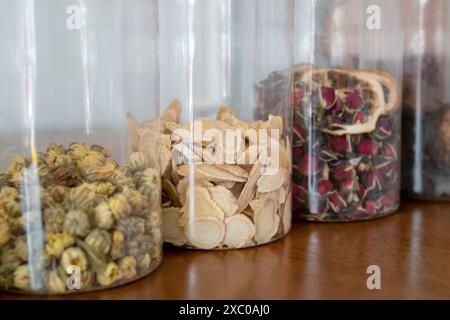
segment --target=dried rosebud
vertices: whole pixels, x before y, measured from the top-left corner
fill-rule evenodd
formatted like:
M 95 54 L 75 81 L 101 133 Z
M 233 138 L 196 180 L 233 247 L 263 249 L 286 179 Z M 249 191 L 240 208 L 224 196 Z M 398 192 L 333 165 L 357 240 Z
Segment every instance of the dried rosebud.
M 352 92 L 347 93 L 346 99 L 346 103 L 349 109 L 350 108 L 352 110 L 359 110 L 363 107 L 364 103 L 364 100 L 360 93 L 354 91 Z
M 351 180 L 356 176 L 356 173 L 354 168 L 349 162 L 343 161 L 336 166 L 332 172 L 334 179 L 335 179 L 339 182 L 341 182 Z
M 335 190 L 328 198 L 328 204 L 330 208 L 333 212 L 338 213 L 347 207 L 347 204 L 344 198 L 336 191 Z
M 356 146 L 357 152 L 357 153 L 361 155 L 372 156 L 376 155 L 378 152 L 378 146 L 376 142 L 370 139 L 366 139 L 362 141 Z
M 385 158 L 389 160 L 393 161 L 398 159 L 398 157 L 396 149 L 393 145 L 388 143 L 383 148 L 382 153 Z
M 323 164 L 317 156 L 313 155 L 307 155 L 300 160 L 299 169 L 300 173 L 305 176 L 313 176 L 318 174 L 321 170 L 323 166 Z
M 335 89 L 331 87 L 322 86 L 320 92 L 321 90 L 321 94 L 322 106 L 327 110 L 333 107 L 335 103 L 337 98 L 336 96 Z
M 368 212 L 367 213 L 372 215 L 376 213 L 379 208 L 379 207 L 375 201 L 366 201 L 364 205 L 364 209 Z
M 350 152 L 352 151 L 351 146 L 349 139 L 349 137 L 345 136 L 337 136 L 333 137 L 330 137 L 330 145 L 333 150 L 339 153 L 344 152 Z
M 324 197 L 328 195 L 333 189 L 333 184 L 329 181 L 320 181 L 317 187 L 317 191 L 321 197 Z
M 360 123 L 364 123 L 366 121 L 366 117 L 364 113 L 362 112 L 357 112 L 354 116 L 353 122 L 356 124 Z

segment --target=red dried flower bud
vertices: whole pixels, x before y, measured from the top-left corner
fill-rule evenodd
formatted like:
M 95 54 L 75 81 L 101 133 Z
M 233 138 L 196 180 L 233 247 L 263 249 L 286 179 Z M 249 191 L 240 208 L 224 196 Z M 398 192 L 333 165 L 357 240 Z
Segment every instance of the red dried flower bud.
M 330 138 L 330 145 L 333 150 L 337 152 L 351 152 L 351 146 L 346 136 L 337 136 Z
M 337 213 L 343 210 L 343 209 L 347 207 L 347 204 L 344 198 L 336 191 L 330 195 L 328 199 L 328 204 L 331 209 L 333 212 Z
M 353 91 L 354 92 L 349 92 L 346 97 L 346 103 L 349 108 L 353 110 L 358 110 L 362 108 L 364 104 L 364 100 L 360 93 Z
M 358 154 L 363 155 L 369 156 L 373 156 L 377 154 L 378 152 L 378 146 L 375 141 L 374 141 L 370 139 L 365 139 L 358 144 L 356 148 Z
M 328 110 L 329 109 L 333 107 L 336 102 L 337 97 L 336 99 L 335 89 L 330 87 L 322 86 L 321 89 L 321 96 L 323 104 L 323 107 Z
M 320 181 L 317 187 L 317 191 L 321 197 L 324 197 L 330 193 L 333 189 L 333 184 L 329 181 Z

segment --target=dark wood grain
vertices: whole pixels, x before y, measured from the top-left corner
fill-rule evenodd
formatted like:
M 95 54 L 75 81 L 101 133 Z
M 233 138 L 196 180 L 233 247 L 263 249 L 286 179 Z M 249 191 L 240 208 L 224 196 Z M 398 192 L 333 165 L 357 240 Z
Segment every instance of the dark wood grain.
M 369 222 L 346 224 L 295 224 L 289 236 L 275 243 L 258 248 L 224 252 L 209 252 L 166 250 L 164 262 L 157 271 L 144 279 L 124 287 L 106 291 L 66 296 L 62 299 L 395 299 L 450 299 L 450 203 L 410 203 L 403 204 L 399 213 L 385 219 Z M 380 265 L 382 276 L 382 289 L 378 291 L 368 291 L 366 284 L 366 268 L 370 265 Z M 34 297 L 6 294 L 0 294 L 0 299 L 21 299 L 25 298 L 40 299 L 49 297 Z

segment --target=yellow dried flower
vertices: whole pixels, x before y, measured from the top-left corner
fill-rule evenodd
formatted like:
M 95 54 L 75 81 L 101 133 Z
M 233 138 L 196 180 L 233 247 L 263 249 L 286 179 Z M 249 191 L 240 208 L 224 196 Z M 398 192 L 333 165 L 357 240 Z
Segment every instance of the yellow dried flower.
M 141 152 L 135 152 L 130 155 L 129 159 L 129 163 L 130 169 L 134 172 L 143 170 L 149 166 L 149 162 L 146 156 Z
M 15 248 L 9 248 L 7 249 L 5 248 L 2 253 L 1 258 L 0 273 L 6 272 L 10 272 L 14 271 L 17 267 L 21 265 L 22 261 L 17 253 L 14 249 Z
M 108 180 L 112 175 L 115 171 L 116 167 L 114 163 L 108 162 L 106 162 L 105 165 L 94 167 L 85 167 L 81 172 L 83 177 L 90 182 L 103 181 Z
M 75 240 L 72 235 L 66 232 L 62 233 L 54 234 L 48 234 L 46 238 L 47 238 L 46 253 L 47 253 L 52 256 L 59 257 L 60 257 L 65 249 L 73 245 Z
M 154 192 L 157 191 L 159 192 L 160 188 L 160 175 L 158 170 L 152 168 L 148 168 L 141 172 L 143 173 L 139 176 L 138 182 L 138 186 L 139 186 L 138 190 L 143 194 L 147 196 L 151 197 Z
M 131 188 L 135 187 L 134 179 L 133 181 L 132 175 L 129 168 L 127 167 L 118 167 L 114 172 L 110 178 L 110 181 L 115 185 L 118 190 L 123 190 L 124 187 L 127 186 Z
M 0 189 L 0 200 L 11 200 L 18 201 L 20 196 L 18 190 L 15 188 L 14 188 L 6 186 L 1 188 Z
M 106 267 L 98 273 L 97 274 L 97 281 L 100 285 L 105 286 L 109 286 L 122 279 L 122 275 L 120 270 L 116 263 L 110 262 L 112 263 L 108 263 Z
M 114 260 L 121 258 L 125 256 L 125 237 L 123 233 L 119 231 L 114 231 L 112 235 L 112 243 L 110 253 L 111 258 Z
M 95 222 L 97 227 L 107 230 L 109 230 L 113 227 L 114 223 L 114 218 L 109 206 L 107 202 L 102 202 L 94 209 L 95 213 Z
M 95 151 L 100 153 L 104 155 L 103 156 L 107 158 L 111 157 L 112 154 L 110 150 L 101 146 L 97 145 L 93 145 L 91 148 L 92 151 Z
M 108 182 L 98 182 L 94 184 L 94 185 L 96 189 L 96 192 L 101 194 L 104 195 L 109 196 L 113 194 L 115 190 L 116 189 L 114 185 Z
M 67 287 L 67 278 L 63 270 L 56 268 L 46 272 L 45 277 L 45 281 L 48 292 L 52 294 L 61 294 L 65 292 Z
M 63 208 L 59 205 L 55 206 L 54 206 L 46 208 L 43 213 L 44 222 L 44 226 L 47 233 L 59 233 L 63 231 L 63 227 L 64 221 L 66 217 L 66 214 Z
M 73 235 L 84 237 L 88 234 L 91 228 L 88 215 L 84 212 L 79 210 L 72 210 L 67 213 L 65 218 L 63 226 L 63 230 Z
M 62 155 L 58 155 L 55 160 L 54 165 L 53 167 L 64 166 L 69 167 L 73 165 L 73 160 L 70 156 L 65 154 L 60 154 Z
M 137 260 L 138 268 L 141 270 L 147 270 L 150 266 L 152 260 L 150 254 L 148 253 L 142 253 L 144 254 L 140 254 L 137 256 Z
M 110 198 L 108 202 L 109 206 L 114 218 L 117 220 L 121 219 L 125 217 L 131 213 L 131 207 L 126 197 L 122 194 L 118 194 L 111 198 Z
M 14 249 L 21 260 L 25 262 L 28 261 L 28 244 L 26 236 L 20 236 L 14 240 Z
M 119 262 L 119 268 L 122 274 L 124 279 L 131 279 L 135 277 L 136 277 L 137 273 L 136 269 L 137 267 L 137 263 L 135 258 L 131 256 L 129 256 L 122 258 Z
M 24 291 L 30 291 L 31 287 L 31 277 L 30 270 L 28 266 L 29 265 L 22 265 L 18 267 L 17 267 L 13 275 L 14 279 L 13 282 L 13 286 L 18 289 Z
M 93 229 L 85 239 L 85 243 L 97 252 L 104 254 L 106 254 L 110 251 L 111 245 L 111 237 L 110 233 L 100 229 Z
M 86 210 L 90 208 L 94 199 L 96 195 L 96 190 L 94 185 L 85 183 L 70 190 L 66 200 L 67 200 L 71 209 L 77 209 Z
M 89 146 L 85 143 L 81 142 L 78 142 L 70 144 L 68 151 L 68 154 L 75 160 L 77 160 L 81 159 L 86 156 L 89 151 L 90 151 Z
M 4 217 L 0 216 L 0 249 L 6 244 L 7 244 L 11 237 L 10 228 L 9 223 Z
M 10 175 L 14 175 L 23 172 L 21 171 L 29 165 L 29 160 L 25 157 L 16 155 L 13 158 L 5 173 Z
M 145 199 L 142 195 L 141 193 L 136 190 L 126 186 L 123 189 L 123 194 L 127 199 L 129 203 L 131 206 L 133 214 L 138 214 L 145 208 L 147 204 Z
M 73 247 L 66 249 L 62 254 L 60 264 L 66 272 L 72 268 L 70 267 L 77 266 L 80 270 L 81 271 L 86 271 L 88 266 L 88 262 L 85 254 L 82 249 L 81 249 L 77 247 Z

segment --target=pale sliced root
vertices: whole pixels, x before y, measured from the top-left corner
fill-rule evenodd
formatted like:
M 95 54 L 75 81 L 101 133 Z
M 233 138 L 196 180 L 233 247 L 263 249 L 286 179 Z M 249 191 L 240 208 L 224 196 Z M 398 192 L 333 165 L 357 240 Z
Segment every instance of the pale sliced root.
M 181 226 L 185 226 L 191 222 L 199 218 L 206 217 L 212 217 L 216 218 L 221 221 L 223 221 L 225 217 L 225 214 L 221 208 L 213 201 L 209 192 L 207 188 L 198 186 L 195 186 L 192 194 L 189 188 L 187 192 L 186 200 L 182 209 L 183 214 L 180 220 Z
M 164 242 L 172 244 L 176 246 L 182 246 L 186 244 L 187 240 L 181 227 L 179 224 L 179 220 L 181 216 L 180 208 L 171 207 L 167 208 L 163 208 L 162 212 L 163 232 L 163 236 Z
M 267 193 L 275 191 L 280 188 L 284 185 L 287 174 L 287 169 L 281 168 L 279 168 L 275 174 L 271 175 L 263 175 L 258 179 L 257 184 L 257 189 L 259 193 Z
M 235 187 L 236 183 L 234 182 L 221 182 L 223 183 L 218 183 L 218 185 L 222 186 L 228 189 L 233 189 Z
M 173 205 L 177 207 L 181 207 L 183 205 L 182 204 L 178 196 L 177 190 L 175 186 L 173 185 L 171 181 L 167 179 L 163 179 L 162 182 L 163 187 L 166 192 Z
M 192 170 L 196 179 L 204 179 L 213 182 L 230 182 L 228 181 L 237 182 L 246 182 L 247 178 L 232 173 L 233 169 L 231 168 L 236 166 L 225 165 L 221 166 L 205 164 L 195 164 L 193 165 L 182 165 L 178 167 L 177 172 L 180 176 L 186 177 L 191 175 Z
M 199 217 L 186 225 L 184 232 L 189 244 L 197 248 L 202 249 L 209 250 L 218 247 L 223 240 L 225 235 L 225 226 L 224 222 L 215 217 Z
M 208 190 L 212 199 L 224 212 L 227 217 L 235 214 L 238 208 L 237 204 L 237 200 L 235 196 L 231 192 L 231 191 L 226 188 L 222 186 L 209 187 Z
M 249 176 L 249 178 L 242 191 L 237 201 L 238 207 L 237 213 L 241 213 L 248 205 L 251 200 L 254 196 L 256 191 L 256 184 L 258 180 L 261 175 L 261 165 L 259 161 L 257 161 L 253 166 Z
M 203 179 L 193 179 L 189 176 L 186 176 L 178 182 L 176 188 L 181 204 L 184 204 L 186 200 L 186 195 L 190 187 L 193 186 L 209 188 L 215 186 L 212 183 Z
M 245 130 L 249 129 L 249 125 L 245 122 L 239 119 L 232 111 L 229 107 L 223 106 L 221 107 L 220 107 L 216 118 L 228 124 L 234 128 Z
M 256 230 L 254 225 L 252 221 L 246 216 L 242 214 L 238 214 L 233 216 L 232 216 L 225 219 L 225 224 L 226 228 L 225 237 L 223 241 L 226 246 L 230 248 L 240 248 L 244 246 L 255 236 Z
M 254 212 L 254 221 L 256 229 L 255 239 L 258 244 L 263 244 L 271 241 L 274 236 L 278 233 L 280 222 L 280 217 L 278 214 L 279 208 L 278 204 L 274 201 L 266 198 L 267 199 L 263 199 L 253 200 L 249 203 Z

